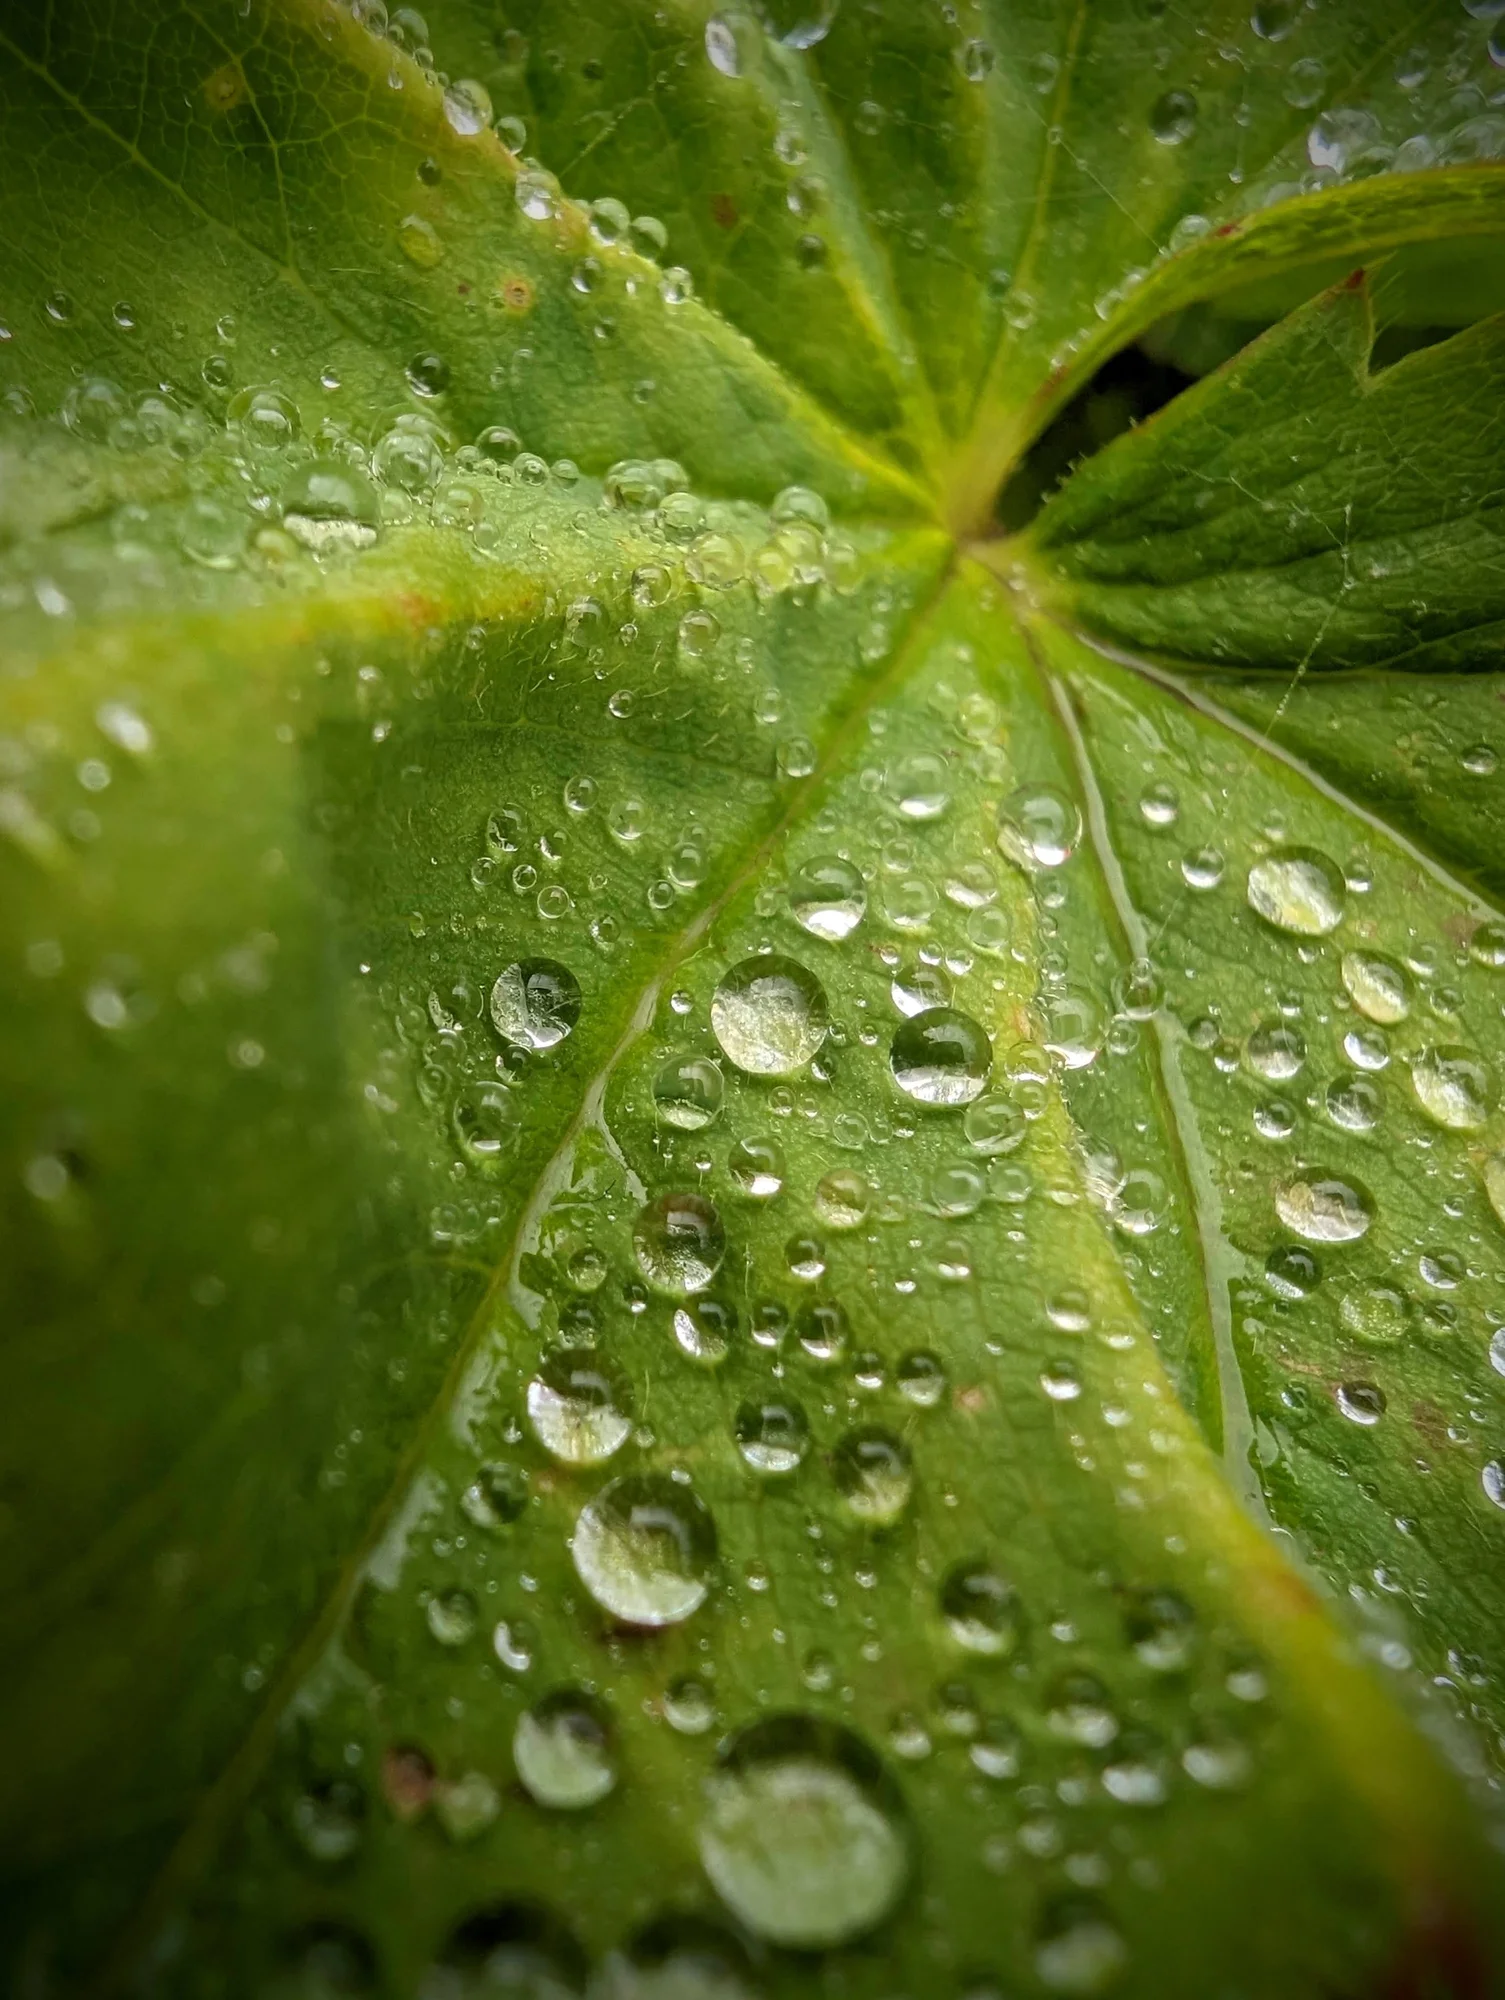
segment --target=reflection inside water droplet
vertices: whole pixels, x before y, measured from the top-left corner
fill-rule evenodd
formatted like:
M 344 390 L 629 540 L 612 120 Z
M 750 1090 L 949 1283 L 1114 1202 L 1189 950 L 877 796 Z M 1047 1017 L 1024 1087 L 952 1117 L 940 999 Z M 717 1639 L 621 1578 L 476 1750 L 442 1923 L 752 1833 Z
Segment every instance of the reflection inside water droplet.
M 629 1475 L 608 1485 L 582 1510 L 575 1527 L 572 1550 L 576 1570 L 597 1605 L 624 1624 L 655 1628 L 681 1622 L 704 1602 L 716 1554 L 716 1532 L 710 1511 L 690 1487 L 660 1474 Z

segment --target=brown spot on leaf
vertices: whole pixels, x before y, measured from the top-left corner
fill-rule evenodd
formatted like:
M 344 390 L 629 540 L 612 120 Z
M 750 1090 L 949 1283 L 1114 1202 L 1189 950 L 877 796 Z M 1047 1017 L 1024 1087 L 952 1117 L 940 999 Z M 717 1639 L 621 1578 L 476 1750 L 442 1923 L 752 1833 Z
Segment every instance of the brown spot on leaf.
M 986 1409 L 989 1399 L 987 1389 L 980 1385 L 972 1385 L 957 1389 L 954 1398 L 955 1407 L 967 1414 L 979 1414 Z
M 423 1751 L 411 1746 L 393 1746 L 384 1751 L 381 1769 L 381 1782 L 383 1794 L 395 1817 L 404 1822 L 411 1822 L 420 1816 L 430 1804 L 435 1787 L 435 1772 L 432 1763 Z
M 495 286 L 495 296 L 505 311 L 515 314 L 525 314 L 531 311 L 535 302 L 535 289 L 531 280 L 521 274 L 501 277 Z
M 739 219 L 739 212 L 735 202 L 729 194 L 722 192 L 714 195 L 711 200 L 711 215 L 718 226 L 728 230 L 736 226 Z

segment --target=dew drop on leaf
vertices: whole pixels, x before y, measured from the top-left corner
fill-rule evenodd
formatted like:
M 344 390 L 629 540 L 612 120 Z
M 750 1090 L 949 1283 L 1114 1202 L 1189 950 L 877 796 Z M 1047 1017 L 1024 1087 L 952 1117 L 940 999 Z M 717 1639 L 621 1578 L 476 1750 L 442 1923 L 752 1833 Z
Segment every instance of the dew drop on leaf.
M 559 1688 L 520 1715 L 513 1736 L 513 1759 L 519 1781 L 537 1804 L 554 1810 L 579 1811 L 607 1796 L 618 1779 L 609 1723 L 595 1698 L 574 1688 Z
M 1012 1656 L 1022 1640 L 1022 1614 L 1015 1588 L 997 1571 L 984 1563 L 965 1563 L 952 1569 L 942 1583 L 939 1599 L 940 1613 L 953 1640 L 970 1652 L 995 1657 Z
M 900 1089 L 917 1102 L 931 1107 L 950 1108 L 968 1104 L 982 1095 L 992 1067 L 992 1050 L 985 1030 L 969 1016 L 952 1008 L 934 1007 L 905 1021 L 894 1034 L 890 1052 L 890 1068 Z
M 876 1756 L 858 1736 L 838 1725 L 799 1715 L 770 1717 L 743 1730 L 724 1747 L 707 1785 L 698 1844 L 707 1875 L 725 1904 L 752 1933 L 776 1946 L 804 1950 L 825 1949 L 861 1936 L 878 1924 L 898 1900 L 911 1870 L 911 1837 L 900 1797 Z
M 718 1064 L 706 1057 L 675 1057 L 663 1064 L 654 1076 L 653 1095 L 656 1112 L 661 1122 L 683 1131 L 698 1131 L 710 1125 L 720 1115 L 725 1093 L 724 1079 Z
M 536 1052 L 551 1050 L 569 1036 L 578 1021 L 581 1005 L 580 985 L 568 968 L 548 958 L 525 959 L 508 966 L 496 979 L 489 998 L 489 1013 L 498 1033 L 515 1047 Z
M 601 1609 L 624 1624 L 652 1628 L 677 1624 L 692 1615 L 705 1600 L 716 1556 L 717 1541 L 713 1516 L 693 1488 L 658 1473 L 628 1475 L 609 1484 L 582 1510 L 574 1528 L 572 1558 L 582 1582 Z
M 849 1431 L 838 1443 L 832 1456 L 832 1475 L 850 1513 L 870 1526 L 886 1526 L 898 1519 L 908 1504 L 914 1485 L 913 1466 L 907 1446 L 897 1437 L 880 1427 L 870 1426 Z
M 567 1464 L 595 1464 L 611 1457 L 626 1441 L 632 1430 L 630 1391 L 620 1369 L 589 1349 L 558 1347 L 545 1354 L 527 1388 L 526 1401 L 529 1420 L 542 1445 L 557 1459 Z
M 734 1184 L 744 1196 L 760 1201 L 772 1199 L 782 1191 L 786 1172 L 785 1157 L 781 1147 L 770 1138 L 750 1137 L 737 1141 L 728 1155 L 728 1171 Z
M 828 1024 L 827 995 L 813 973 L 793 959 L 764 953 L 733 965 L 717 984 L 711 1005 L 711 1024 L 719 1045 L 735 1067 L 749 1074 L 779 1076 L 794 1074 L 812 1059 L 825 1040 Z
M 767 1474 L 786 1474 L 798 1468 L 809 1446 L 809 1423 L 801 1406 L 790 1398 L 745 1401 L 738 1407 L 732 1431 L 741 1457 L 753 1470 Z
M 686 1297 L 707 1289 L 719 1269 L 725 1255 L 725 1234 L 720 1216 L 712 1202 L 695 1192 L 667 1193 L 645 1205 L 633 1223 L 633 1243 L 638 1267 L 651 1286 L 671 1296 Z
M 800 926 L 815 936 L 834 943 L 848 937 L 861 921 L 867 908 L 867 891 L 860 871 L 850 862 L 834 855 L 814 858 L 799 868 L 790 880 L 789 897 L 791 911 Z
M 1312 937 L 1327 935 L 1339 925 L 1344 915 L 1346 884 L 1341 870 L 1327 857 L 1309 848 L 1280 849 L 1254 864 L 1247 879 L 1247 898 L 1252 909 L 1274 928 L 1293 935 Z
M 1469 1050 L 1458 1046 L 1434 1046 L 1423 1049 L 1411 1063 L 1411 1079 L 1416 1098 L 1429 1117 L 1438 1125 L 1455 1130 L 1472 1130 L 1483 1124 L 1489 1112 L 1494 1092 L 1488 1068 Z
M 1372 1199 L 1364 1188 L 1334 1177 L 1316 1179 L 1296 1178 L 1276 1188 L 1275 1207 L 1283 1223 L 1304 1240 L 1315 1243 L 1340 1244 L 1356 1241 L 1367 1233 L 1375 1214 Z
M 1060 790 L 1047 784 L 1017 788 L 999 807 L 997 826 L 998 845 L 1004 854 L 1028 873 L 1061 867 L 1070 859 L 1082 835 L 1082 818 L 1076 802 Z

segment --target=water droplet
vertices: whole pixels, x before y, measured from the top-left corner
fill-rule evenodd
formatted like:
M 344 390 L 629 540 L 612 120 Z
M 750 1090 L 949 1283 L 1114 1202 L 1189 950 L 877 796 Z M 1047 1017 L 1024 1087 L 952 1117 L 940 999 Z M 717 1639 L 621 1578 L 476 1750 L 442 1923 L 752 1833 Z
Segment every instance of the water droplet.
M 1107 1989 L 1120 1975 L 1129 1957 L 1124 1942 L 1097 1903 L 1088 1898 L 1062 1897 L 1051 1902 L 1042 1915 L 1039 1936 L 1034 1953 L 1034 1969 L 1041 1983 L 1051 1991 L 1089 1999 Z
M 706 1788 L 706 1807 L 699 1834 L 700 1854 L 713 1886 L 738 1920 L 767 1942 L 790 1949 L 815 1950 L 839 1945 L 870 1931 L 895 1906 L 910 1874 L 913 1849 L 901 1799 L 874 1753 L 852 1732 L 828 1722 L 792 1715 L 769 1718 L 744 1729 L 724 1748 Z
M 907 1018 L 933 1008 L 949 1006 L 952 998 L 951 982 L 943 971 L 926 957 L 907 959 L 896 968 L 890 983 L 890 996 L 896 1009 Z
M 1164 781 L 1149 785 L 1142 794 L 1139 803 L 1141 814 L 1147 825 L 1158 829 L 1173 825 L 1179 817 L 1180 807 L 1179 797 L 1174 787 Z
M 1372 1286 L 1346 1293 L 1339 1303 L 1339 1317 L 1345 1330 L 1367 1345 L 1392 1345 L 1405 1337 L 1410 1325 L 1410 1304 L 1404 1293 L 1387 1286 Z
M 693 1675 L 684 1675 L 673 1681 L 665 1691 L 662 1701 L 663 1716 L 678 1733 L 691 1736 L 704 1734 L 714 1725 L 715 1709 L 711 1693 L 703 1681 Z
M 1182 876 L 1188 887 L 1198 891 L 1209 891 L 1217 888 L 1222 881 L 1225 869 L 1225 856 L 1214 846 L 1205 846 L 1191 851 L 1183 856 L 1181 863 Z
M 1279 1297 L 1294 1300 L 1305 1298 L 1317 1287 L 1321 1279 L 1321 1270 L 1315 1256 L 1296 1245 L 1281 1245 L 1270 1253 L 1265 1263 L 1265 1274 L 1270 1287 Z
M 725 1252 L 725 1234 L 719 1213 L 711 1202 L 697 1193 L 669 1193 L 659 1197 L 640 1210 L 633 1227 L 634 1248 L 640 1271 L 654 1288 L 674 1296 L 686 1297 L 707 1288 L 720 1268 Z
M 1473 1130 L 1485 1122 L 1494 1096 L 1489 1070 L 1469 1049 L 1455 1046 L 1424 1048 L 1412 1063 L 1411 1080 L 1416 1097 L 1426 1113 L 1440 1126 L 1457 1130 Z
M 317 553 L 368 548 L 378 539 L 379 505 L 373 486 L 357 468 L 330 460 L 316 460 L 298 470 L 284 485 L 281 496 L 283 528 L 305 547 Z
M 1023 1110 L 1008 1097 L 983 1096 L 967 1108 L 963 1123 L 964 1134 L 975 1151 L 986 1157 L 1002 1156 L 1016 1150 L 1026 1138 L 1027 1124 Z
M 828 1022 L 827 998 L 819 981 L 806 967 L 787 957 L 766 953 L 743 960 L 726 971 L 716 988 L 711 1005 L 711 1026 L 724 1053 L 739 1070 L 756 1075 L 790 1075 L 804 1066 L 817 1053 L 826 1037 Z
M 1359 1132 L 1371 1130 L 1378 1121 L 1383 1102 L 1378 1088 L 1365 1076 L 1350 1076 L 1337 1079 L 1330 1085 L 1325 1098 L 1325 1106 L 1329 1118 L 1342 1129 Z
M 1129 1644 L 1142 1663 L 1157 1672 L 1181 1672 L 1190 1664 L 1196 1633 L 1195 1616 L 1189 1603 L 1176 1592 L 1165 1590 L 1135 1592 L 1126 1607 L 1125 1624 Z
M 785 1156 L 777 1143 L 768 1138 L 752 1137 L 737 1141 L 728 1157 L 728 1171 L 735 1185 L 743 1195 L 756 1200 L 770 1200 L 782 1191 L 786 1170 Z
M 913 1406 L 924 1409 L 937 1407 L 944 1399 L 948 1385 L 945 1369 L 938 1356 L 928 1350 L 912 1350 L 901 1357 L 895 1372 L 895 1383 L 900 1395 Z
M 591 1696 L 573 1688 L 556 1689 L 519 1717 L 513 1737 L 513 1757 L 518 1779 L 537 1804 L 555 1810 L 581 1810 L 604 1798 L 615 1786 L 617 1774 L 609 1724 L 603 1709 Z
M 1154 138 L 1162 145 L 1179 145 L 1191 136 L 1196 129 L 1198 110 L 1196 98 L 1186 91 L 1172 90 L 1161 94 L 1150 110 L 1150 127 Z
M 555 961 L 540 958 L 523 960 L 506 967 L 492 987 L 489 1005 L 492 1020 L 500 1036 L 518 1047 L 537 1052 L 547 1051 L 562 1042 L 575 1028 L 581 1008 L 581 990 L 572 972 Z
M 464 1589 L 450 1589 L 430 1597 L 426 1610 L 426 1621 L 432 1636 L 445 1646 L 452 1647 L 462 1645 L 472 1637 L 477 1627 L 478 1611 L 474 1598 Z
M 712 1514 L 693 1489 L 662 1474 L 628 1475 L 609 1484 L 582 1510 L 575 1527 L 572 1552 L 575 1568 L 593 1599 L 608 1614 L 626 1624 L 647 1627 L 669 1626 L 687 1619 L 705 1600 L 716 1555 L 717 1538 Z
M 1297 1076 L 1305 1062 L 1307 1051 L 1304 1039 L 1295 1029 L 1284 1023 L 1264 1023 L 1250 1034 L 1246 1047 L 1246 1056 L 1250 1067 L 1259 1075 L 1270 1081 L 1285 1081 Z
M 1358 1240 L 1368 1231 L 1374 1215 L 1372 1198 L 1363 1188 L 1333 1177 L 1314 1180 L 1295 1179 L 1276 1189 L 1275 1206 L 1282 1222 L 1305 1241 L 1317 1243 L 1344 1243 Z
M 965 1563 L 950 1570 L 942 1585 L 939 1600 L 941 1614 L 953 1639 L 969 1651 L 992 1657 L 1008 1657 L 1019 1648 L 1023 1631 L 1022 1613 L 1014 1587 L 999 1573 L 984 1563 Z
M 493 121 L 493 109 L 489 94 L 483 85 L 473 79 L 460 79 L 447 86 L 443 94 L 443 108 L 446 121 L 454 132 L 461 137 L 474 137 L 488 129 Z
M 946 760 L 932 753 L 921 752 L 903 757 L 890 765 L 885 777 L 885 791 L 902 816 L 916 822 L 926 822 L 938 818 L 950 802 L 950 780 Z
M 1488 1499 L 1497 1507 L 1505 1510 L 1505 1464 L 1496 1459 L 1485 1464 L 1481 1471 L 1481 1484 Z
M 1505 1226 L 1505 1154 L 1493 1154 L 1483 1162 L 1481 1173 L 1487 1195 L 1498 1220 Z
M 702 1298 L 675 1307 L 672 1318 L 673 1332 L 677 1345 L 690 1359 L 706 1365 L 716 1365 L 726 1357 L 736 1332 L 737 1316 L 735 1308 L 719 1300 Z
M 528 1488 L 526 1474 L 517 1466 L 502 1461 L 481 1465 L 474 1480 L 461 1494 L 461 1506 L 467 1517 L 475 1526 L 496 1530 L 519 1518 L 526 1504 Z
M 1089 1067 L 1101 1051 L 1105 1028 L 1102 1010 L 1093 995 L 1079 989 L 1066 988 L 1046 994 L 1039 1003 L 1042 1027 L 1041 1044 L 1070 1071 Z
M 1350 1421 L 1364 1427 L 1371 1427 L 1378 1423 L 1386 1408 L 1386 1399 L 1382 1390 L 1372 1383 L 1360 1381 L 1341 1383 L 1334 1392 L 1339 1411 Z
M 791 910 L 797 922 L 809 933 L 832 942 L 847 938 L 861 921 L 867 908 L 867 891 L 860 872 L 852 863 L 837 856 L 823 856 L 808 861 L 796 871 L 790 882 L 789 897 Z
M 721 1113 L 725 1090 L 724 1078 L 718 1064 L 706 1057 L 677 1057 L 669 1059 L 656 1073 L 653 1084 L 653 1096 L 658 1119 L 680 1130 L 697 1131 L 711 1124 Z
M 849 1322 L 845 1310 L 836 1300 L 809 1300 L 800 1310 L 795 1318 L 795 1330 L 801 1349 L 809 1359 L 821 1365 L 827 1365 L 840 1360 L 845 1351 L 849 1332 Z
M 397 227 L 398 246 L 410 262 L 421 269 L 433 269 L 443 260 L 444 245 L 432 223 L 420 215 L 410 214 L 402 218 Z
M 404 373 L 410 388 L 415 395 L 428 399 L 442 395 L 450 386 L 451 372 L 449 365 L 442 356 L 430 351 L 425 351 L 411 358 L 405 367 Z
M 316 1785 L 295 1800 L 290 1815 L 293 1833 L 310 1858 L 321 1863 L 338 1863 L 354 1853 L 362 1837 L 366 1806 L 364 1795 L 357 1787 L 340 1779 Z
M 815 1189 L 812 1206 L 816 1218 L 823 1226 L 840 1230 L 860 1228 L 870 1212 L 873 1196 L 871 1184 L 852 1168 L 838 1168 L 824 1176 Z
M 1344 955 L 1341 966 L 1343 984 L 1355 1007 L 1370 1021 L 1383 1025 L 1393 1025 L 1407 1018 L 1411 1005 L 1410 983 L 1404 970 L 1392 960 L 1379 953 L 1355 951 Z
M 1058 868 L 1070 859 L 1082 835 L 1082 818 L 1076 802 L 1060 790 L 1047 784 L 1020 787 L 998 808 L 997 833 L 999 849 L 1026 872 Z
M 889 1064 L 897 1084 L 912 1099 L 927 1106 L 952 1107 L 971 1103 L 983 1093 L 992 1065 L 991 1045 L 984 1029 L 969 1016 L 951 1008 L 939 1007 L 926 1010 L 903 1023 L 893 1036 Z
M 1343 920 L 1346 886 L 1342 871 L 1328 857 L 1312 849 L 1289 848 L 1276 851 L 1250 868 L 1246 895 L 1253 910 L 1275 928 L 1290 934 L 1311 937 L 1328 935 Z
M 791 1399 L 744 1401 L 737 1410 L 733 1429 L 737 1447 L 744 1461 L 756 1471 L 768 1474 L 784 1474 L 794 1471 L 804 1458 L 809 1444 L 809 1424 L 802 1407 Z
M 900 1518 L 913 1492 L 913 1466 L 908 1448 L 894 1435 L 878 1427 L 865 1427 L 850 1431 L 839 1442 L 832 1456 L 832 1474 L 850 1512 L 871 1526 L 885 1526 Z
M 611 1363 L 589 1349 L 557 1347 L 545 1354 L 526 1390 L 528 1416 L 541 1443 L 558 1459 L 569 1464 L 595 1464 L 609 1458 L 625 1443 L 632 1429 L 630 1388 L 620 1371 Z

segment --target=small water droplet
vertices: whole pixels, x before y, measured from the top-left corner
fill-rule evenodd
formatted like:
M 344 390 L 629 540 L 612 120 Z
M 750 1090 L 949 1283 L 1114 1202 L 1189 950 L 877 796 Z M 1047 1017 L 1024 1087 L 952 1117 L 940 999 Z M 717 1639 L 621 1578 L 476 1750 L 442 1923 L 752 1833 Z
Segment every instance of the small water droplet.
M 1364 1427 L 1371 1427 L 1378 1423 L 1386 1408 L 1386 1399 L 1382 1390 L 1372 1383 L 1360 1381 L 1340 1383 L 1334 1393 L 1339 1411 L 1351 1422 Z
M 1015 1589 L 1000 1573 L 984 1563 L 965 1563 L 950 1570 L 942 1585 L 939 1600 L 941 1614 L 953 1639 L 969 1651 L 992 1657 L 1006 1657 L 1018 1650 L 1023 1634 L 1022 1612 Z

